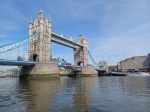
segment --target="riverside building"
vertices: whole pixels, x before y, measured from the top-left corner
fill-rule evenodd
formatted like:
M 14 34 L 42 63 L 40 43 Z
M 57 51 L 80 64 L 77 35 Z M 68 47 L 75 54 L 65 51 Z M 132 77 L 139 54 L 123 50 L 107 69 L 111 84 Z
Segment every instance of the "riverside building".
M 126 58 L 126 59 L 121 61 L 117 63 L 117 70 L 123 72 L 135 71 L 136 70 L 146 72 L 150 72 L 150 52 L 148 55 L 144 56 L 135 56 L 131 58 Z

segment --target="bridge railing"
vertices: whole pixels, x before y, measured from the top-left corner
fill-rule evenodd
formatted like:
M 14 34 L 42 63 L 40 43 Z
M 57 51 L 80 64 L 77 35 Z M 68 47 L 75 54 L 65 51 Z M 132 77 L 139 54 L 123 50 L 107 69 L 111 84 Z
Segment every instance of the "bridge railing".
M 32 63 L 36 63 L 32 61 L 24 61 L 12 60 L 4 59 L 0 59 L 0 62 L 23 62 Z

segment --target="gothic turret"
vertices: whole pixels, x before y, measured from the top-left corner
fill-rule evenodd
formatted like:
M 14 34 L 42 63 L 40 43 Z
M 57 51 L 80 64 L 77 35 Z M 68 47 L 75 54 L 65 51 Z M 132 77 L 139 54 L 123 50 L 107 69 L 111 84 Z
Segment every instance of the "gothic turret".
M 50 52 L 51 54 L 50 50 L 51 36 L 50 37 L 51 33 L 51 22 L 49 22 L 47 18 L 44 18 L 43 13 L 43 12 L 41 9 L 40 11 L 37 18 L 34 21 L 34 23 L 32 23 L 32 17 L 29 23 L 29 35 L 30 35 L 38 31 L 41 31 L 41 33 L 36 37 L 29 42 L 29 47 L 28 54 L 29 60 L 32 60 L 38 62 L 43 62 L 50 61 Z
M 33 24 L 32 21 L 32 16 L 31 16 L 29 24 L 29 35 L 33 34 L 32 33 Z
M 41 9 L 38 16 L 38 19 L 43 19 L 45 17 L 43 15 L 43 11 Z

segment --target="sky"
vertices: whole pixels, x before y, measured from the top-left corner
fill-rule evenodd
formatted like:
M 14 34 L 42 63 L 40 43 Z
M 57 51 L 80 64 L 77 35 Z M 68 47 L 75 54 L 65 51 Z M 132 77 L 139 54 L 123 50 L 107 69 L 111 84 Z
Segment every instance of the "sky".
M 31 15 L 33 19 L 37 18 L 40 9 L 42 9 L 44 14 L 45 19 L 51 17 L 52 25 L 52 31 L 62 34 L 67 37 L 72 37 L 75 41 L 78 37 L 80 33 L 81 34 L 88 39 L 89 47 L 89 51 L 91 52 L 92 56 L 97 63 L 100 61 L 107 61 L 109 65 L 116 65 L 120 61 L 134 56 L 138 56 L 147 55 L 150 51 L 150 0 L 0 0 L 0 45 L 8 44 L 26 38 L 28 35 L 28 27 Z M 73 52 L 72 48 L 68 48 L 58 44 L 52 43 L 51 50 L 53 56 L 58 57 L 65 58 L 69 62 L 73 63 L 74 59 Z M 8 68 L 0 66 L 0 71 Z M 89 63 L 93 64 L 92 63 L 89 57 Z

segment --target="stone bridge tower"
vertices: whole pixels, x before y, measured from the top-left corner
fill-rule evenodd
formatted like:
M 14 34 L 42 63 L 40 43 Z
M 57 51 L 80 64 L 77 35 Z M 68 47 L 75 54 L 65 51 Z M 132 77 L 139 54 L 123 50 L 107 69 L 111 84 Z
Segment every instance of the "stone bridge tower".
M 32 60 L 36 62 L 41 62 L 50 61 L 50 57 L 51 53 L 50 51 L 51 37 L 51 21 L 48 19 L 44 18 L 43 13 L 44 12 L 40 11 L 37 18 L 35 19 L 33 23 L 32 22 L 32 17 L 29 23 L 29 35 L 31 35 L 36 32 L 40 30 L 42 32 L 39 35 L 31 40 L 28 45 L 28 56 L 29 60 Z
M 32 22 L 32 17 L 29 23 L 29 35 L 31 35 L 40 30 L 40 34 L 36 37 L 31 40 L 30 41 L 28 44 L 28 54 L 29 60 L 31 60 L 37 62 L 35 65 L 31 66 L 22 66 L 21 71 L 20 79 L 24 79 L 29 78 L 27 79 L 42 78 L 47 78 L 45 79 L 52 77 L 59 77 L 59 73 L 58 64 L 55 62 L 50 61 L 50 57 L 51 51 L 50 52 L 51 36 L 51 21 L 45 18 L 44 19 L 43 13 L 44 12 L 40 11 L 37 18 L 35 19 L 33 23 Z
M 83 44 L 83 47 L 79 47 L 76 49 L 74 49 L 74 64 L 77 65 L 81 65 L 82 63 L 82 66 L 86 66 L 88 63 L 88 40 L 82 37 L 84 36 L 80 35 L 79 36 L 77 41 L 82 44 Z

